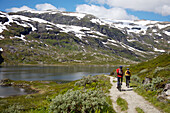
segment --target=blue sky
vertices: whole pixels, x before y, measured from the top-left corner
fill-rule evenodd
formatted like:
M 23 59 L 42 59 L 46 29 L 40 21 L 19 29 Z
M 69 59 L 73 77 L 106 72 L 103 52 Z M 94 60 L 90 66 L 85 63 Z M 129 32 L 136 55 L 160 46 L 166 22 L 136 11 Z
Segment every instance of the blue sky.
M 0 11 L 11 12 L 25 9 L 38 10 L 55 9 L 72 12 L 79 12 L 92 14 L 100 18 L 120 19 L 122 20 L 131 19 L 129 20 L 142 19 L 150 20 L 163 21 L 170 21 L 170 0 L 126 0 L 126 3 L 125 0 L 0 0 Z

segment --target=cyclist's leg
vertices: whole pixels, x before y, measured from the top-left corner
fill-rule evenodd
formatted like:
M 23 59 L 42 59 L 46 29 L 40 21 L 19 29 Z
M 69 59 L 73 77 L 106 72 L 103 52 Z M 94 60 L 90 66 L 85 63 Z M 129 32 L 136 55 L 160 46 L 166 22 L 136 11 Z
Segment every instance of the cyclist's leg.
M 117 89 L 119 87 L 120 81 L 120 77 L 117 77 Z
M 127 87 L 129 87 L 130 76 L 127 76 Z
M 121 79 L 121 86 L 123 81 L 123 76 L 119 79 Z
M 126 87 L 128 83 L 128 77 L 126 76 L 125 75 L 126 79 Z

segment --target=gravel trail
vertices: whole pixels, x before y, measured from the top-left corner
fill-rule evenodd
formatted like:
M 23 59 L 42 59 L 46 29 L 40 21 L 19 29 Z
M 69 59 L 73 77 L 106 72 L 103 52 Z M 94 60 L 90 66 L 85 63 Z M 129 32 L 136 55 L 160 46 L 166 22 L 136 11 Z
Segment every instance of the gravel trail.
M 138 112 L 134 109 L 137 107 L 141 108 L 145 113 L 162 113 L 159 110 L 154 107 L 154 106 L 144 99 L 144 98 L 133 91 L 133 88 L 127 88 L 125 83 L 122 84 L 122 89 L 121 93 L 116 87 L 117 87 L 117 82 L 112 82 L 114 81 L 112 80 L 117 81 L 117 78 L 109 76 L 107 77 L 110 77 L 110 81 L 112 85 L 111 89 L 110 90 L 110 94 L 112 101 L 113 107 L 117 113 L 136 113 Z M 120 97 L 124 99 L 128 102 L 128 110 L 123 112 L 122 112 L 120 108 L 117 104 L 116 101 L 118 97 Z

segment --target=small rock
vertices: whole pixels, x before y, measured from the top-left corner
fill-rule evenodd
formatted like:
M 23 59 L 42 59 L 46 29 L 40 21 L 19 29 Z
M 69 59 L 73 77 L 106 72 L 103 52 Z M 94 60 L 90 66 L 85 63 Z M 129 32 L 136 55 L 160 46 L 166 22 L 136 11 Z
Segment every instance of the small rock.
M 170 96 L 170 90 L 168 90 L 165 92 L 166 96 Z
M 0 83 L 3 83 L 10 82 L 10 79 L 6 78 L 4 78 L 4 79 L 0 81 Z
M 169 83 L 165 85 L 164 91 L 170 90 L 170 83 Z
M 145 85 L 151 83 L 152 79 L 147 77 L 145 77 L 145 79 L 142 83 Z

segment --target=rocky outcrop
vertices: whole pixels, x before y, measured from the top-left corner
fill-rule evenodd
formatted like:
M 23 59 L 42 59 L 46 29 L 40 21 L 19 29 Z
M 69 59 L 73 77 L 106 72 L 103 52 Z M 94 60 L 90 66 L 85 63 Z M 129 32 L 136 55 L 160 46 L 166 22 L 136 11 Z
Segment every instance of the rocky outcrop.
M 145 85 L 151 83 L 152 79 L 147 77 L 145 77 L 145 81 L 144 79 L 142 83 L 144 84 L 142 85 Z
M 165 86 L 164 90 L 163 91 L 160 95 L 158 95 L 157 99 L 162 102 L 167 103 L 167 100 L 170 100 L 170 83 L 167 83 Z

